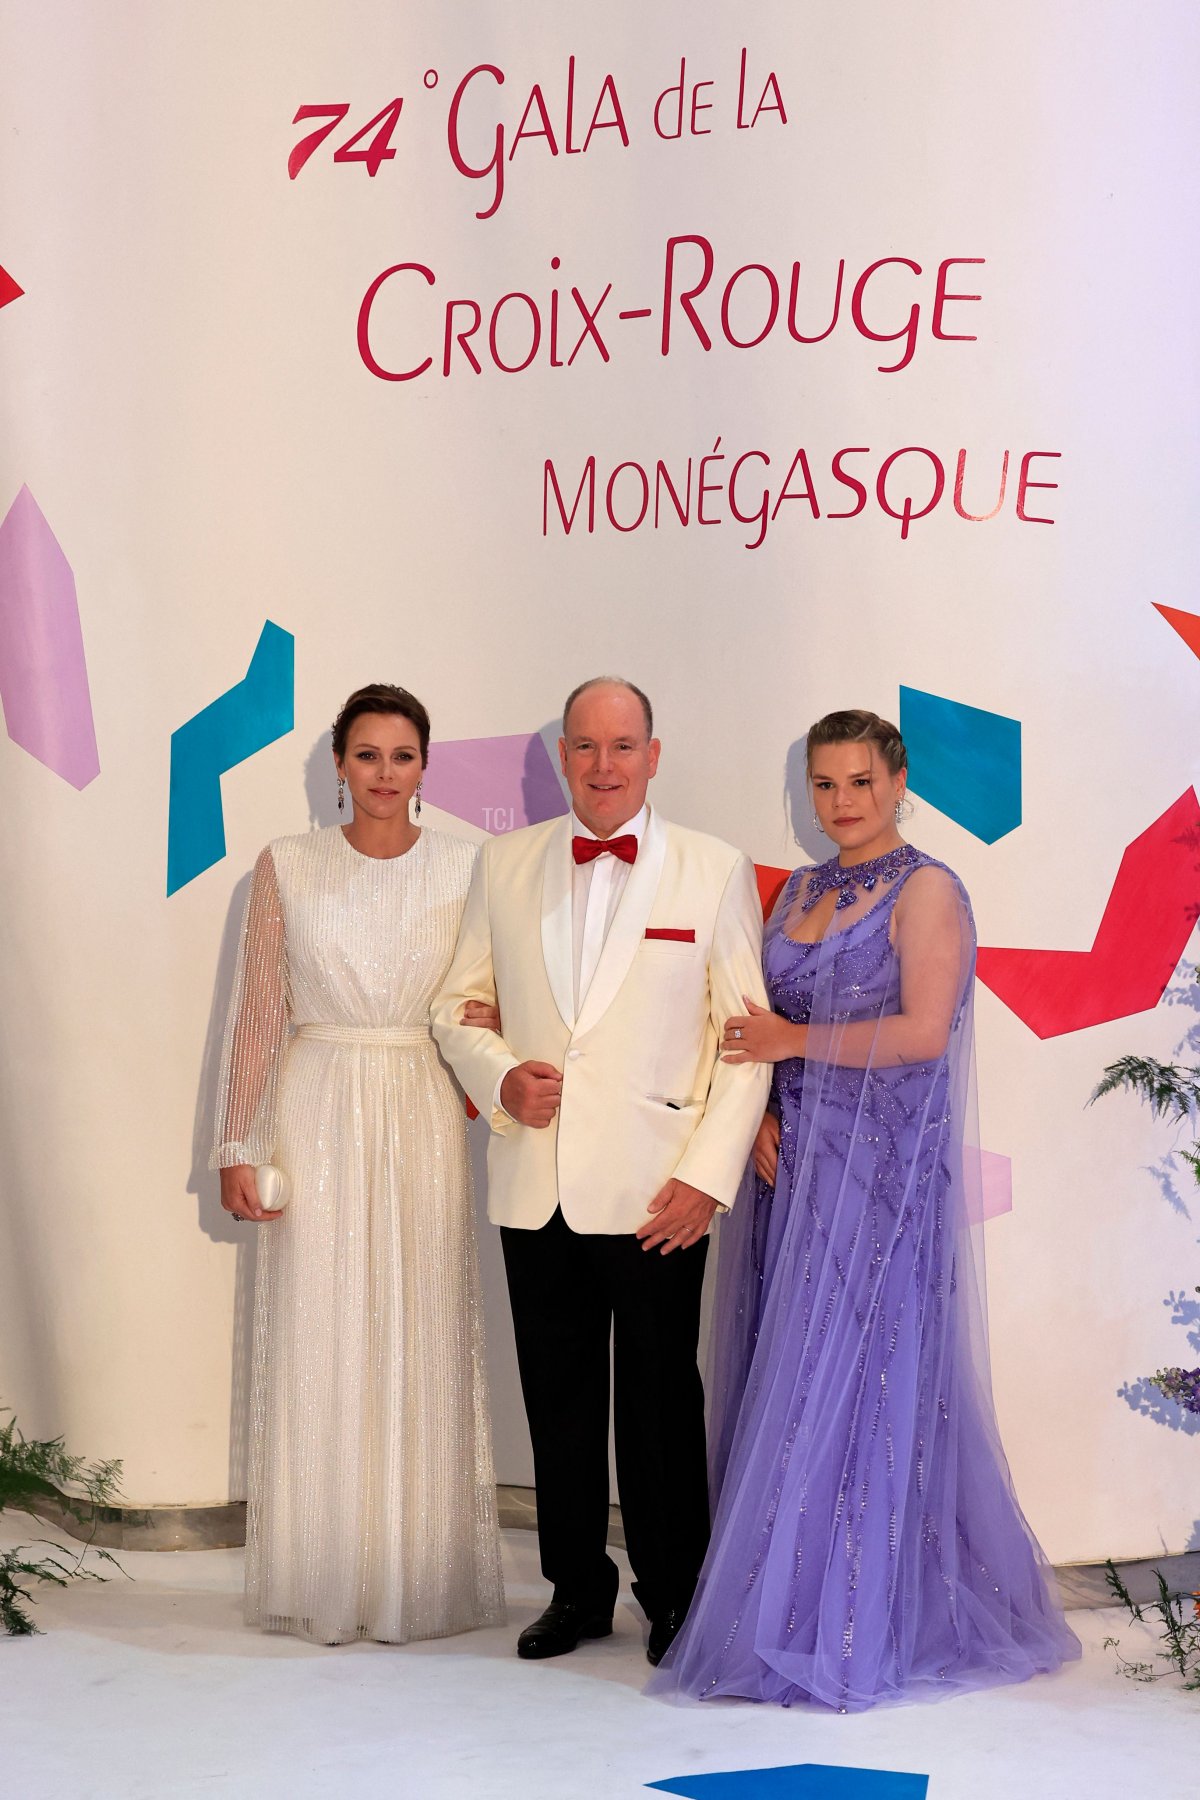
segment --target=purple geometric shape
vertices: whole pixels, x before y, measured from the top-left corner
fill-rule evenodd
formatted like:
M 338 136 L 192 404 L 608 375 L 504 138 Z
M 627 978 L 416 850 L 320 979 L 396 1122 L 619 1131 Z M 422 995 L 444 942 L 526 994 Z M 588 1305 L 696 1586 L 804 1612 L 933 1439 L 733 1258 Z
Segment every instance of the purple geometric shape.
M 98 754 L 74 577 L 64 554 L 28 487 L 23 486 L 0 527 L 0 696 L 9 738 L 80 791 L 99 774 Z
M 434 742 L 423 784 L 424 797 L 433 805 L 494 834 L 565 815 L 570 810 L 543 741 L 537 733 Z

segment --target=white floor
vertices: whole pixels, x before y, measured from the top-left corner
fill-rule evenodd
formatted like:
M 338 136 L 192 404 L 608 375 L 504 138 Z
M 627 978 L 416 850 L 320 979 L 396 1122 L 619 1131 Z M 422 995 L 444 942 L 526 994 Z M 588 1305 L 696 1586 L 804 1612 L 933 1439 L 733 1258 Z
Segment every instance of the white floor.
M 1196 1795 L 1200 1694 L 1134 1685 L 1117 1674 L 1102 1638 L 1116 1629 L 1130 1652 L 1137 1633 L 1106 1611 L 1072 1614 L 1085 1659 L 1057 1677 L 941 1703 L 845 1717 L 726 1704 L 679 1708 L 646 1699 L 641 1616 L 631 1602 L 620 1604 L 614 1637 L 540 1666 L 516 1660 L 512 1637 L 545 1604 L 532 1533 L 505 1534 L 510 1626 L 401 1650 L 368 1644 L 326 1649 L 246 1630 L 240 1620 L 241 1552 L 124 1553 L 121 1561 L 134 1579 L 41 1590 L 37 1613 L 44 1637 L 0 1640 L 0 1788 L 5 1800 L 149 1800 L 217 1796 L 296 1800 L 328 1796 L 397 1800 L 649 1800 L 646 1783 L 696 1773 L 815 1763 L 928 1774 L 930 1800 L 1145 1800 Z M 5 1514 L 0 1521 L 0 1543 L 26 1541 L 42 1529 Z

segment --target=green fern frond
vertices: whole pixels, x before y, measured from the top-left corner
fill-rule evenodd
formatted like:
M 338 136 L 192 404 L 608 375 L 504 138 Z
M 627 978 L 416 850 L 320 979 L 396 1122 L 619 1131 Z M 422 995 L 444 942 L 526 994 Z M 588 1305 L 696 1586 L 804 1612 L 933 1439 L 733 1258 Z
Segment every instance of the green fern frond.
M 1135 1602 L 1115 1565 L 1110 1559 L 1106 1565 L 1106 1581 L 1113 1594 L 1134 1620 L 1150 1625 L 1157 1622 L 1164 1647 L 1156 1650 L 1152 1661 L 1135 1661 L 1122 1655 L 1118 1639 L 1111 1637 L 1104 1639 L 1104 1647 L 1112 1650 L 1123 1673 L 1138 1682 L 1154 1682 L 1168 1675 L 1178 1676 L 1186 1689 L 1200 1688 L 1200 1596 L 1174 1594 L 1160 1569 L 1154 1571 L 1158 1598 L 1140 1605 Z
M 1134 1092 L 1148 1104 L 1155 1116 L 1169 1120 L 1181 1120 L 1189 1117 L 1194 1109 L 1200 1109 L 1200 1070 L 1162 1064 L 1154 1058 L 1130 1056 L 1122 1058 L 1106 1067 L 1103 1077 L 1088 1101 L 1089 1106 L 1104 1095 L 1119 1089 Z
M 0 1419 L 0 1510 L 32 1511 L 31 1502 L 50 1499 L 76 1517 L 84 1517 L 86 1508 L 112 1503 L 117 1496 L 122 1464 L 115 1460 L 92 1462 L 68 1452 L 62 1437 L 51 1440 L 27 1440 L 20 1431 L 11 1412 L 6 1419 Z
M 20 1432 L 14 1415 L 7 1408 L 0 1415 L 0 1511 L 11 1509 L 36 1515 L 36 1503 L 48 1501 L 84 1522 L 91 1510 L 112 1502 L 119 1492 L 120 1462 L 111 1459 L 90 1463 L 66 1450 L 64 1439 L 29 1440 Z M 28 1609 L 34 1602 L 28 1582 L 47 1583 L 60 1588 L 79 1578 L 103 1582 L 109 1577 L 85 1563 L 91 1544 L 84 1543 L 76 1555 L 50 1540 L 40 1540 L 52 1553 L 35 1559 L 32 1553 L 37 1546 L 20 1545 L 0 1553 L 0 1631 L 13 1636 L 33 1635 L 37 1630 Z M 124 1573 L 118 1561 L 109 1552 L 101 1550 L 92 1553 Z
M 1111 1558 L 1105 1563 L 1105 1580 L 1118 1602 L 1123 1605 L 1132 1617 L 1139 1622 L 1142 1618 L 1141 1610 L 1133 1600 L 1127 1586 Z

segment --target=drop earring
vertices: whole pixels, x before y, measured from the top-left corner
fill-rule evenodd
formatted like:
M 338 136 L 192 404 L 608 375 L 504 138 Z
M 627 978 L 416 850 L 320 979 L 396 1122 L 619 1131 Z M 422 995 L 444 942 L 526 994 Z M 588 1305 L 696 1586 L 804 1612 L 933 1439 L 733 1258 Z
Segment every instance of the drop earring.
M 421 798 L 423 782 L 419 781 L 415 794 L 415 814 L 419 819 L 422 809 L 422 800 Z
M 895 810 L 895 818 L 897 826 L 901 824 L 905 816 L 905 804 L 903 796 L 896 801 Z
M 345 788 L 345 782 L 344 778 L 339 776 L 337 784 L 338 793 L 337 804 L 339 812 L 344 812 L 345 808 L 344 792 Z
M 818 818 L 814 812 L 812 819 L 813 826 L 823 835 L 827 835 L 822 827 Z

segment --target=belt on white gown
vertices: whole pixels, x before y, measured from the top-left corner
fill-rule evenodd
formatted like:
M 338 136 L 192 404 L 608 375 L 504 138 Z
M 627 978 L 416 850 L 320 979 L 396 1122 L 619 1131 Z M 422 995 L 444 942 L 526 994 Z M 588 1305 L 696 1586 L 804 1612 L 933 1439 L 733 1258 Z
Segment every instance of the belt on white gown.
M 300 1037 L 347 1044 L 415 1046 L 434 1043 L 430 1026 L 404 1027 L 364 1027 L 331 1023 L 308 1023 L 298 1027 L 296 1035 Z

